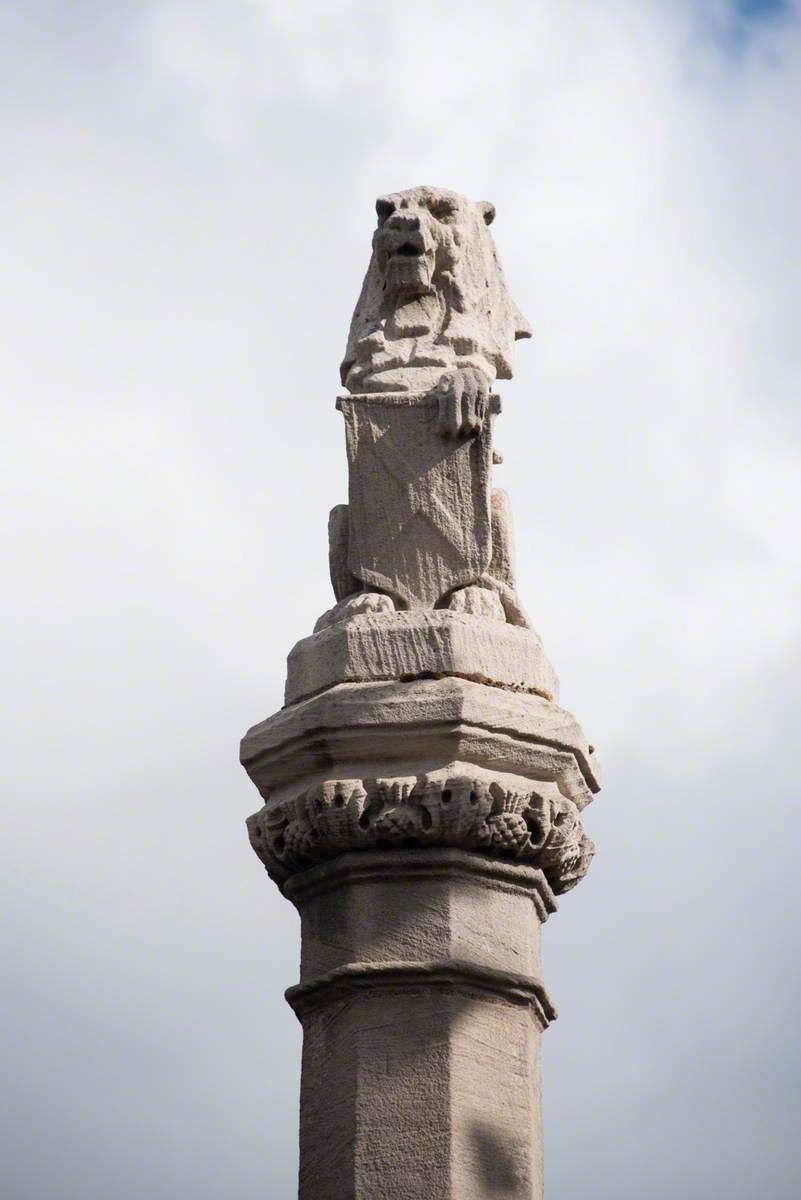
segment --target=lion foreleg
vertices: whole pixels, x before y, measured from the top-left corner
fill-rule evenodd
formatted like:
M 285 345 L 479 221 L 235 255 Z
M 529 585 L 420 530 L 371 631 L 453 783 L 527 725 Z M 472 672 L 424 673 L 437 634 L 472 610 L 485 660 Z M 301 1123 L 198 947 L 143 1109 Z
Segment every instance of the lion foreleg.
M 443 437 L 477 436 L 483 428 L 489 401 L 490 382 L 483 372 L 473 366 L 449 370 L 440 380 L 437 389 L 439 407 L 438 430 Z

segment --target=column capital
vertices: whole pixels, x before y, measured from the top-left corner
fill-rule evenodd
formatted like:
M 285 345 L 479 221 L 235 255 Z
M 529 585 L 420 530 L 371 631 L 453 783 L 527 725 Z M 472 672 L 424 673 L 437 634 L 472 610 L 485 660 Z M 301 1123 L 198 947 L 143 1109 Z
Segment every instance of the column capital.
M 293 705 L 249 731 L 242 743 L 242 761 L 266 802 L 247 822 L 252 846 L 279 887 L 310 866 L 354 850 L 452 847 L 541 869 L 554 893 L 566 892 L 586 875 L 594 849 L 578 815 L 599 788 L 596 758 L 574 718 L 552 702 L 534 694 L 516 693 L 458 678 L 339 685 L 318 696 Z

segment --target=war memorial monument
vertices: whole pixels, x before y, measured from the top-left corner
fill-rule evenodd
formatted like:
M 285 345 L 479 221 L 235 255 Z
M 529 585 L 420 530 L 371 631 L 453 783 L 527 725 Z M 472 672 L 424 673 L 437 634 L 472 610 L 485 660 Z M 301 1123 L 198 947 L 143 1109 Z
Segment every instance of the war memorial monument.
M 510 504 L 505 492 L 492 488 L 493 424 L 502 408 L 494 381 L 511 378 L 513 343 L 531 332 L 509 295 L 490 231 L 494 208 L 440 188 L 420 187 L 379 198 L 371 260 L 350 326 L 338 405 L 344 419 L 349 472 L 348 504 L 335 507 L 329 517 L 330 576 L 336 602 L 289 654 L 284 707 L 245 734 L 240 757 L 264 804 L 247 822 L 253 850 L 301 917 L 301 978 L 286 994 L 303 1027 L 299 1200 L 539 1200 L 543 1196 L 539 1042 L 556 1011 L 540 977 L 540 926 L 556 909 L 556 897 L 582 880 L 594 852 L 579 815 L 600 787 L 596 756 L 575 719 L 558 705 L 558 681 L 517 595 Z

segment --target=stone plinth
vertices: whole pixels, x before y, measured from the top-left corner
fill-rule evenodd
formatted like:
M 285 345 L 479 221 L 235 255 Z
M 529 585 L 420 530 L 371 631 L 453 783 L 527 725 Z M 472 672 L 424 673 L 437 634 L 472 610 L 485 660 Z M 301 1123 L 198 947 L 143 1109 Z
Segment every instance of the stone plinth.
M 531 1200 L 542 1195 L 539 1036 L 555 1013 L 540 979 L 540 924 L 556 908 L 552 893 L 540 870 L 454 849 L 409 849 L 346 854 L 294 876 L 283 885 L 302 917 L 301 981 L 286 996 L 304 1025 L 304 1043 L 301 1091 L 300 1200 L 467 1200 L 503 1195 L 506 1200 Z
M 414 679 L 436 676 L 453 676 L 523 692 L 536 693 L 548 699 L 558 698 L 558 681 L 537 634 L 533 630 L 477 616 L 447 611 L 397 612 L 363 615 L 339 622 L 298 642 L 289 655 L 285 700 L 288 705 L 340 683 Z

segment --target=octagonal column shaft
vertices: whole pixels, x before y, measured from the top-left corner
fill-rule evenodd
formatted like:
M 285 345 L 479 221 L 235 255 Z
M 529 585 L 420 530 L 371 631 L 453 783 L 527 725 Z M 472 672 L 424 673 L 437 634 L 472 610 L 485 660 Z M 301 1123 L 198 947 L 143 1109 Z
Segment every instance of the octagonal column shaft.
M 507 1200 L 538 1200 L 542 1195 L 542 1147 L 539 1066 L 539 1036 L 555 1012 L 540 981 L 540 925 L 556 904 L 540 870 L 457 849 L 415 849 L 349 853 L 293 876 L 282 885 L 302 916 L 301 981 L 286 994 L 304 1029 L 300 1131 L 300 1200 L 476 1200 L 500 1196 Z

